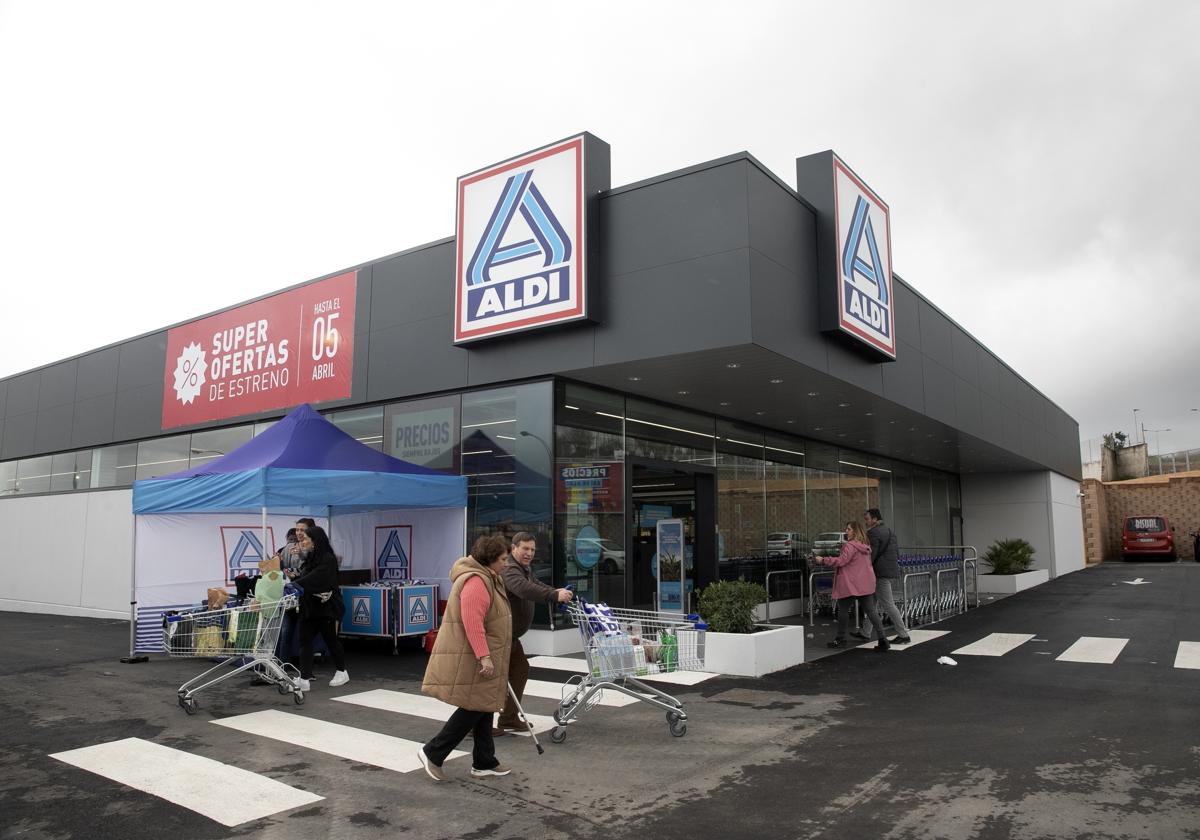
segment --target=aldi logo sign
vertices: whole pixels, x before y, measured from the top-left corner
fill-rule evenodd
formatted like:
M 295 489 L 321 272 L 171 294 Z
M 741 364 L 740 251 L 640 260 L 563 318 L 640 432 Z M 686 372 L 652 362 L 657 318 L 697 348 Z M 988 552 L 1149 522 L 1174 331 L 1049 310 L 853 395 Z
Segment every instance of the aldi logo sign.
M 458 179 L 456 242 L 455 310 L 454 342 L 458 343 L 588 318 L 588 229 L 595 216 L 589 213 L 589 197 L 608 185 L 608 147 L 589 135 L 579 135 Z
M 274 534 L 272 526 L 267 528 L 267 537 L 270 542 L 268 546 L 263 546 L 263 532 L 260 526 L 223 525 L 219 527 L 225 560 L 226 582 L 230 585 L 239 574 L 245 573 L 249 578 L 259 574 L 259 563 L 274 554 Z
M 821 330 L 848 337 L 857 348 L 867 348 L 885 361 L 895 360 L 897 353 L 889 207 L 833 151 L 825 151 L 797 159 L 797 181 L 799 194 L 815 209 L 818 251 L 818 308 Z
M 412 525 L 388 525 L 375 527 L 375 563 L 376 581 L 397 581 L 411 579 Z
M 838 294 L 840 328 L 892 357 L 896 356 L 890 244 L 889 208 L 835 156 L 835 196 L 838 254 Z

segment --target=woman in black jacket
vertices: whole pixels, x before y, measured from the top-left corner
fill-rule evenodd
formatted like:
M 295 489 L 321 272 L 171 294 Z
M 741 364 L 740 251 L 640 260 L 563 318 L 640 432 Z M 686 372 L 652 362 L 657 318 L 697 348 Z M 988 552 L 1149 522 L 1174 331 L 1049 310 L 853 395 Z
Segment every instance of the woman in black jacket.
M 300 547 L 306 554 L 306 559 L 298 577 L 293 582 L 302 588 L 304 593 L 300 601 L 300 616 L 299 625 L 301 678 L 300 691 L 309 692 L 312 677 L 313 641 L 316 634 L 320 633 L 335 662 L 336 672 L 330 683 L 330 687 L 338 687 L 350 681 L 345 667 L 344 652 L 337 634 L 337 624 L 345 611 L 338 584 L 338 562 L 325 531 L 316 525 L 299 532 Z

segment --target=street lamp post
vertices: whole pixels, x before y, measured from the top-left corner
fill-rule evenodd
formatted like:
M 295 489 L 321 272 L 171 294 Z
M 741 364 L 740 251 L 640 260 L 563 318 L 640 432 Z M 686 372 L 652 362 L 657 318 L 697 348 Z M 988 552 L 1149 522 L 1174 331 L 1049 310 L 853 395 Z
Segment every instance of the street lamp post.
M 1173 431 L 1169 428 L 1159 429 L 1145 429 L 1143 426 L 1143 439 L 1146 432 L 1156 433 L 1156 447 L 1159 469 L 1159 474 L 1161 475 L 1163 471 L 1162 467 L 1161 444 L 1161 440 L 1159 436 L 1161 432 L 1168 432 Z

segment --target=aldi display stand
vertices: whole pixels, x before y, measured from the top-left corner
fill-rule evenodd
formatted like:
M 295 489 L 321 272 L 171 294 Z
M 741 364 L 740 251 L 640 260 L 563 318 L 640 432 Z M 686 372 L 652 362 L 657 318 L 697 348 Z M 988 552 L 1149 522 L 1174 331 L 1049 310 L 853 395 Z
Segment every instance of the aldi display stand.
M 342 586 L 341 590 L 346 609 L 339 628 L 339 634 L 344 636 L 392 638 L 394 653 L 398 653 L 398 639 L 403 636 L 423 635 L 429 631 L 437 628 L 438 587 L 432 583 L 402 586 Z

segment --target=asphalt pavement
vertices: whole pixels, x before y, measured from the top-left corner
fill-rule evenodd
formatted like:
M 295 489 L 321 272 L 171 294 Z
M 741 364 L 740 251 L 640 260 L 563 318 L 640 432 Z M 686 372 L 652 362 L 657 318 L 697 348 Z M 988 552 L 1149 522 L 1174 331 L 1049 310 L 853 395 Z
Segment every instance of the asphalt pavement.
M 537 755 L 529 738 L 498 738 L 498 755 L 514 772 L 503 778 L 473 779 L 468 756 L 446 761 L 447 782 L 435 783 L 413 764 L 412 747 L 433 735 L 440 723 L 420 704 L 419 683 L 426 656 L 412 647 L 395 656 L 372 645 L 349 649 L 350 684 L 331 690 L 325 671 L 303 705 L 241 677 L 200 694 L 200 709 L 190 717 L 177 705 L 175 688 L 207 666 L 202 661 L 158 658 L 139 666 L 119 663 L 129 634 L 126 623 L 0 612 L 0 710 L 0 838 L 395 838 L 713 838 L 1195 838 L 1200 830 L 1200 564 L 1111 564 L 1087 569 L 914 632 L 914 645 L 885 653 L 855 648 L 761 679 L 713 678 L 692 686 L 658 685 L 686 702 L 687 734 L 672 738 L 662 712 L 642 703 L 618 706 L 612 692 L 569 727 L 566 740 Z M 532 675 L 548 694 L 570 674 L 540 667 Z M 525 706 L 535 717 L 552 713 L 555 699 L 531 695 Z

